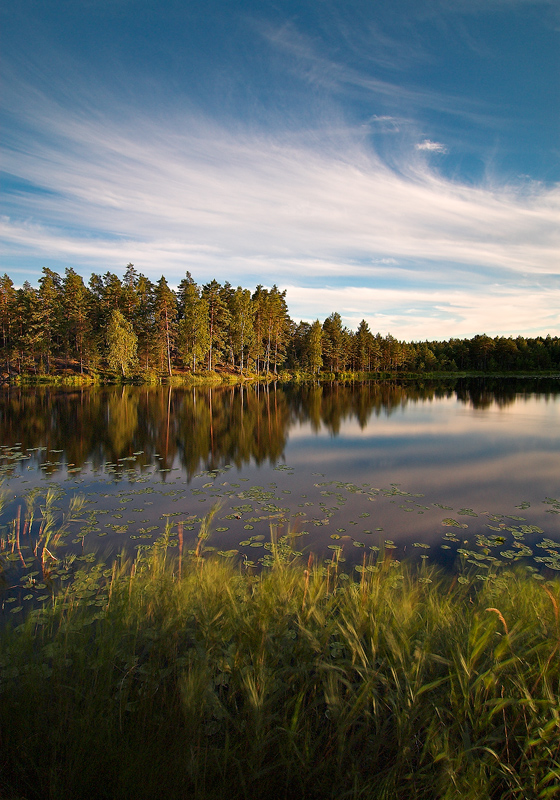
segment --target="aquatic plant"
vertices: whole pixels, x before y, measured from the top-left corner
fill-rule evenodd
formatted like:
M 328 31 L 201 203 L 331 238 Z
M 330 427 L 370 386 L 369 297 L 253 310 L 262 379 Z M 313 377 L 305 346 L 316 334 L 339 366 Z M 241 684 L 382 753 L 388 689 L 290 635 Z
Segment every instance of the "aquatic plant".
M 560 582 L 534 580 L 529 572 L 495 567 L 494 580 L 477 581 L 475 567 L 460 580 L 425 564 L 416 571 L 390 558 L 390 550 L 368 557 L 350 574 L 342 572 L 338 549 L 328 564 L 313 558 L 296 560 L 288 538 L 271 540 L 266 564 L 259 573 L 219 557 L 207 547 L 211 518 L 202 521 L 194 546 L 184 544 L 182 528 L 169 520 L 154 547 L 140 548 L 134 560 L 122 555 L 110 565 L 74 561 L 71 577 L 41 605 L 0 631 L 0 796 L 27 798 L 236 798 L 392 798 L 431 799 L 530 798 L 542 800 L 560 796 Z

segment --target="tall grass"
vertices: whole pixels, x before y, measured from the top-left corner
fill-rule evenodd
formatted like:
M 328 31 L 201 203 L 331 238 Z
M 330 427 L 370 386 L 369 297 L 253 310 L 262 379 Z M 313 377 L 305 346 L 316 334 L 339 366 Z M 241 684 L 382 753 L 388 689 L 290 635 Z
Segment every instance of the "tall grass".
M 541 800 L 560 796 L 560 583 L 537 582 L 519 572 L 480 583 L 461 583 L 427 568 L 419 575 L 383 560 L 362 570 L 358 581 L 341 577 L 336 566 L 290 564 L 276 549 L 274 566 L 255 576 L 203 554 L 205 529 L 194 552 L 180 560 L 168 553 L 169 530 L 154 549 L 131 562 L 119 558 L 110 569 L 100 564 L 76 573 L 71 585 L 44 608 L 30 613 L 22 625 L 0 632 L 0 797 L 33 799 L 104 798 L 359 798 L 423 800 L 479 800 L 483 798 Z

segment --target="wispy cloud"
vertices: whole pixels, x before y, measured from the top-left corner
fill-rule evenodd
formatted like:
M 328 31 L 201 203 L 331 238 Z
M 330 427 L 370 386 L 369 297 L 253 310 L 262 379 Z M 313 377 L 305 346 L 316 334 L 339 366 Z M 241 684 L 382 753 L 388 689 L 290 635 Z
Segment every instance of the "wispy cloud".
M 393 108 L 407 109 L 408 115 L 414 117 L 419 110 L 429 110 L 494 126 L 498 115 L 495 107 L 486 106 L 478 97 L 471 98 L 466 95 L 428 88 L 411 80 L 406 82 L 389 80 L 380 77 L 377 70 L 368 69 L 369 51 L 375 48 L 379 32 L 369 32 L 368 43 L 362 42 L 360 63 L 362 68 L 356 67 L 346 60 L 339 60 L 323 50 L 315 38 L 302 32 L 289 21 L 281 26 L 262 26 L 262 33 L 269 43 L 288 57 L 287 66 L 298 79 L 306 81 L 314 88 L 330 93 L 334 97 L 346 97 L 349 92 L 363 93 L 372 102 L 376 99 Z M 397 60 L 399 51 L 410 48 L 410 39 L 406 44 L 395 45 L 397 54 L 392 57 Z
M 125 108 L 103 116 L 73 114 L 46 102 L 28 114 L 41 137 L 31 129 L 4 155 L 5 170 L 42 191 L 15 190 L 5 200 L 6 213 L 2 221 L 5 265 L 17 267 L 23 260 L 56 259 L 83 272 L 121 269 L 129 260 L 149 276 L 179 280 L 188 268 L 199 281 L 216 277 L 245 285 L 264 282 L 286 285 L 294 316 L 312 318 L 340 309 L 349 325 L 365 316 L 373 329 L 415 339 L 498 331 L 556 330 L 560 327 L 558 281 L 560 190 L 535 184 L 523 186 L 469 186 L 443 178 L 412 150 L 401 154 L 400 170 L 394 172 L 351 129 L 342 129 L 334 136 L 328 128 L 297 134 L 266 134 L 238 126 L 235 132 L 184 112 L 156 120 Z M 441 145 L 426 139 L 417 149 L 438 152 Z M 374 288 L 390 281 L 396 286 L 389 291 Z M 434 293 L 435 281 L 448 287 Z M 333 289 L 316 289 L 327 282 Z
M 440 153 L 444 154 L 447 153 L 447 148 L 443 144 L 433 141 L 429 139 L 426 139 L 420 142 L 415 145 L 416 150 L 425 151 Z
M 554 289 L 534 286 L 523 289 L 515 286 L 486 286 L 481 290 L 474 287 L 456 288 L 447 290 L 430 288 L 386 288 L 366 286 L 313 288 L 290 285 L 286 289 L 295 318 L 302 316 L 308 321 L 336 310 L 342 314 L 346 325 L 355 330 L 362 318 L 367 321 L 372 332 L 391 333 L 407 341 L 417 341 L 458 337 L 471 337 L 479 332 L 491 335 L 516 335 L 522 332 L 535 335 L 560 331 L 560 286 Z

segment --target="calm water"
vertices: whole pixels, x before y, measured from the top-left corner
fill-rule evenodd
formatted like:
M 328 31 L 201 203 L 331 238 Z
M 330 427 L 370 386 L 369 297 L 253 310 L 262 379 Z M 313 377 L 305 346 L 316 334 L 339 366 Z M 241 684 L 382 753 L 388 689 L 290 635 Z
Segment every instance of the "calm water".
M 188 389 L 160 387 L 111 387 L 79 390 L 3 388 L 0 393 L 0 461 L 5 489 L 11 496 L 2 521 L 25 511 L 24 496 L 37 487 L 39 503 L 49 485 L 65 492 L 57 502 L 61 514 L 74 494 L 84 494 L 89 502 L 80 522 L 73 523 L 67 545 L 78 552 L 107 554 L 120 548 L 149 546 L 169 522 L 180 523 L 194 537 L 200 517 L 219 502 L 211 544 L 223 553 L 236 551 L 258 564 L 273 525 L 282 533 L 289 526 L 297 532 L 296 549 L 319 551 L 327 557 L 340 547 L 349 567 L 387 546 L 396 558 L 425 556 L 442 563 L 451 563 L 460 547 L 475 565 L 474 552 L 484 553 L 485 537 L 504 537 L 491 553 L 508 564 L 520 556 L 539 559 L 538 568 L 559 569 L 560 513 L 560 379 L 508 380 L 481 379 L 419 384 L 370 383 Z M 10 529 L 5 526 L 0 532 L 9 543 Z

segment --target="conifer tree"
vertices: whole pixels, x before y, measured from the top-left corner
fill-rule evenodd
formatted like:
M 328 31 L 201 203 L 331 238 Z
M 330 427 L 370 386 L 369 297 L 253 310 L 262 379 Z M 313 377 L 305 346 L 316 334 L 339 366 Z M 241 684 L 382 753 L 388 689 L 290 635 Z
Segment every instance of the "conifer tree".
M 253 313 L 251 294 L 249 290 L 238 287 L 233 294 L 230 301 L 230 309 L 231 319 L 230 326 L 233 355 L 237 360 L 242 373 L 246 365 L 247 354 L 251 349 L 252 344 L 254 340 Z
M 104 346 L 106 333 L 112 311 L 116 309 L 121 310 L 122 284 L 118 276 L 111 272 L 107 272 L 102 276 L 93 273 L 88 284 L 92 298 L 91 317 L 93 338 L 97 349 L 101 352 Z
M 208 303 L 208 331 L 209 335 L 208 370 L 212 370 L 223 354 L 223 349 L 227 339 L 228 327 L 230 320 L 230 312 L 222 296 L 222 288 L 216 280 L 214 280 L 203 286 L 201 297 Z
M 39 289 L 37 294 L 38 302 L 35 307 L 32 324 L 36 338 L 36 345 L 41 355 L 46 373 L 50 374 L 53 355 L 57 352 L 61 330 L 62 310 L 61 295 L 62 297 L 61 283 L 59 275 L 45 266 L 42 276 L 39 280 Z
M 310 324 L 302 321 L 294 328 L 289 344 L 287 355 L 288 368 L 291 369 L 307 371 L 310 370 L 309 355 L 309 336 Z
M 88 359 L 92 354 L 91 325 L 90 317 L 91 303 L 91 293 L 84 284 L 83 279 L 73 269 L 67 268 L 62 286 L 62 298 L 64 315 L 63 322 L 63 327 L 66 349 L 66 358 L 70 355 L 78 360 L 80 364 L 80 372 L 83 373 L 84 360 Z
M 331 371 L 337 372 L 345 368 L 349 341 L 348 330 L 343 327 L 341 317 L 338 312 L 334 312 L 327 318 L 323 324 L 322 351 L 323 360 L 328 366 Z
M 172 351 L 175 345 L 176 335 L 177 305 L 177 298 L 174 292 L 170 289 L 164 276 L 162 276 L 155 286 L 154 297 L 155 341 L 160 358 L 160 368 L 164 367 L 162 362 L 165 358 L 166 368 L 169 376 L 172 376 Z
M 120 301 L 121 309 L 126 319 L 134 323 L 138 301 L 137 287 L 139 276 L 132 263 L 128 263 L 122 283 L 122 287 Z
M 272 338 L 269 332 L 268 353 L 268 367 L 269 369 L 271 360 L 274 368 L 274 373 L 277 374 L 279 366 L 284 362 L 288 339 L 292 328 L 292 324 L 290 319 L 286 302 L 286 290 L 280 291 L 275 284 L 269 294 L 268 298 L 270 313 L 269 320 L 272 330 Z
M 11 350 L 13 345 L 15 322 L 16 291 L 12 281 L 5 273 L 0 279 L 0 346 L 2 353 L 2 358 L 5 363 L 8 373 L 10 369 Z
M 16 362 L 17 370 L 20 374 L 30 371 L 36 372 L 36 361 L 39 348 L 41 334 L 34 323 L 38 312 L 39 299 L 37 290 L 32 287 L 27 280 L 21 289 L 17 289 L 14 310 L 14 327 L 12 355 Z
M 321 343 L 322 341 L 322 327 L 320 321 L 316 320 L 309 328 L 309 345 L 308 343 L 309 362 L 310 368 L 313 373 L 318 373 L 323 364 Z
M 154 319 L 154 300 L 155 288 L 152 282 L 141 273 L 135 278 L 134 291 L 135 296 L 133 316 L 131 320 L 133 324 L 134 330 L 138 338 L 138 355 L 145 370 L 148 371 L 150 364 L 150 357 L 153 351 Z
M 252 296 L 254 340 L 251 355 L 252 359 L 255 363 L 257 373 L 259 373 L 264 360 L 265 350 L 265 342 L 267 303 L 268 291 L 259 284 Z
M 210 338 L 208 320 L 208 303 L 206 298 L 201 298 L 199 288 L 188 271 L 186 277 L 181 281 L 178 292 L 180 321 L 179 326 L 179 348 L 183 362 L 195 372 L 198 364 L 202 361 L 207 354 L 210 347 Z

